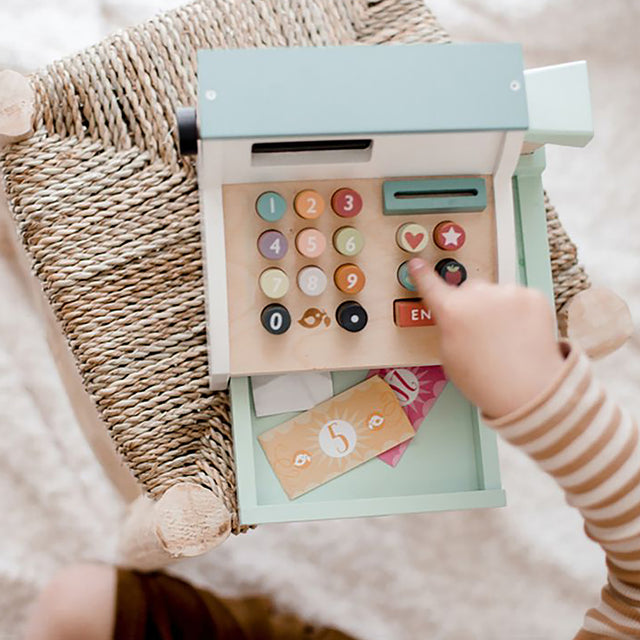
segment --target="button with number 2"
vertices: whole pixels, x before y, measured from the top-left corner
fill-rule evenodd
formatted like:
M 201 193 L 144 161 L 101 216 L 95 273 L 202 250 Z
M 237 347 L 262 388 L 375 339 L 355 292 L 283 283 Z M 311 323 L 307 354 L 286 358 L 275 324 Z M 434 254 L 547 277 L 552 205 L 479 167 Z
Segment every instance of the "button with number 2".
M 315 190 L 308 189 L 300 192 L 295 196 L 294 203 L 294 209 L 299 216 L 305 219 L 315 219 L 323 214 L 325 207 L 325 202 L 321 195 Z

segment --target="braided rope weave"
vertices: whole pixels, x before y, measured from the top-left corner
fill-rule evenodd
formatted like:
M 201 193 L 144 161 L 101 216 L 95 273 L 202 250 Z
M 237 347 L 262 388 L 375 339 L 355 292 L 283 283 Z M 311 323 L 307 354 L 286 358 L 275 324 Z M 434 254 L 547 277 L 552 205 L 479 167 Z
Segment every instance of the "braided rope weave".
M 200 48 L 278 46 L 405 42 L 447 42 L 449 38 L 420 0 L 201 0 L 157 17 L 140 27 L 126 30 L 75 56 L 56 63 L 31 78 L 37 97 L 36 133 L 28 140 L 9 146 L 0 159 L 10 207 L 34 271 L 66 337 L 85 386 L 119 451 L 139 482 L 152 497 L 158 497 L 176 482 L 192 481 L 210 489 L 223 500 L 232 516 L 232 530 L 237 533 L 245 529 L 239 526 L 228 395 L 209 391 L 197 183 L 193 163 L 180 157 L 174 116 L 177 105 L 195 104 L 196 51 Z M 548 206 L 555 283 L 563 301 L 589 282 L 575 263 L 575 249 Z

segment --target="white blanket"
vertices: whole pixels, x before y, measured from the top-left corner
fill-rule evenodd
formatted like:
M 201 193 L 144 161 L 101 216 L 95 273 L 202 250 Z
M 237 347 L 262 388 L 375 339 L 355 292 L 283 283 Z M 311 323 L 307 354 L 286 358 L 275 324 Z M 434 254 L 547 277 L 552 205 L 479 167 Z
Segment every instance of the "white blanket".
M 228 542 L 208 556 L 180 564 L 175 570 L 203 585 L 233 593 L 269 592 L 280 603 L 309 617 L 337 625 L 366 639 L 560 640 L 572 637 L 586 608 L 596 600 L 605 575 L 600 550 L 583 536 L 580 518 L 567 507 L 557 487 L 517 451 L 503 445 L 500 459 L 510 507 L 500 510 L 418 515 L 360 520 L 265 526 Z M 592 86 L 596 138 L 586 149 L 549 149 L 545 184 L 595 283 L 613 288 L 627 300 L 636 318 L 640 317 L 640 74 L 639 4 L 622 0 L 599 2 L 526 0 L 485 3 L 480 0 L 435 0 L 432 4 L 443 23 L 458 40 L 522 41 L 528 67 L 587 58 Z M 39 325 L 3 241 L 0 258 L 0 637 L 16 635 L 34 595 L 59 567 L 78 560 L 112 560 L 114 542 L 122 507 L 84 443 L 58 379 Z M 90 44 L 117 27 L 135 23 L 159 9 L 177 5 L 176 0 L 33 0 L 4 0 L 0 4 L 0 65 L 28 70 Z M 640 344 L 637 333 L 628 345 L 596 366 L 612 393 L 640 417 Z

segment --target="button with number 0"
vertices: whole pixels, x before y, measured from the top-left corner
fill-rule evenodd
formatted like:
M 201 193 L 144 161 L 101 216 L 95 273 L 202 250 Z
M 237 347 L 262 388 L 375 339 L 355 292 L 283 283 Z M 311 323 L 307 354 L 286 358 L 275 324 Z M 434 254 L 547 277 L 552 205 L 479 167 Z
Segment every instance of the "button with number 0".
M 259 279 L 259 284 L 261 289 L 266 296 L 273 299 L 279 299 L 287 293 L 289 286 L 289 279 L 285 272 L 277 268 L 269 268 L 262 272 Z
M 282 258 L 286 254 L 288 247 L 288 243 L 286 238 L 281 232 L 274 230 L 267 230 L 261 234 L 258 240 L 258 249 L 262 256 L 271 260 L 277 260 Z
M 316 190 L 303 190 L 296 195 L 294 201 L 294 209 L 299 216 L 306 219 L 316 219 L 324 212 L 325 206 L 325 202 L 321 195 Z
M 327 277 L 321 268 L 314 266 L 307 266 L 300 270 L 297 278 L 298 286 L 303 293 L 309 296 L 317 296 L 322 294 L 326 288 L 327 284 Z
M 364 246 L 364 239 L 362 233 L 357 229 L 353 227 L 342 227 L 336 231 L 333 237 L 333 242 L 337 251 L 343 255 L 348 256 L 354 256 L 360 253 Z
M 296 248 L 304 257 L 314 258 L 319 257 L 325 250 L 327 241 L 323 233 L 314 228 L 309 228 L 301 230 L 296 237 Z
M 274 222 L 279 220 L 284 216 L 287 207 L 285 199 L 279 194 L 276 192 L 271 191 L 263 193 L 259 196 L 256 202 L 256 210 L 259 216 L 264 220 L 270 222 Z
M 262 310 L 260 319 L 263 326 L 269 333 L 277 335 L 285 333 L 289 328 L 291 324 L 291 316 L 285 306 L 275 303 L 267 306 Z
M 353 264 L 344 264 L 337 268 L 334 274 L 334 281 L 339 290 L 345 293 L 356 294 L 360 292 L 364 288 L 366 280 L 364 274 L 360 268 Z
M 362 198 L 358 192 L 349 188 L 341 188 L 334 193 L 331 200 L 332 207 L 336 214 L 344 218 L 354 217 L 361 212 L 363 203 Z

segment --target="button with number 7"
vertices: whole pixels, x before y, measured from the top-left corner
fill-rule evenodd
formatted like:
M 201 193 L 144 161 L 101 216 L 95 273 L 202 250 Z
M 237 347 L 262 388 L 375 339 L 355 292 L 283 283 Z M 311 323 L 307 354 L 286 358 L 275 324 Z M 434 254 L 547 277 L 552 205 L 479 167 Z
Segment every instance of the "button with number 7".
M 334 280 L 337 287 L 341 292 L 352 294 L 357 294 L 364 288 L 366 280 L 364 273 L 359 267 L 353 264 L 344 264 L 337 268 L 334 274 Z
M 283 297 L 287 292 L 289 288 L 289 279 L 285 272 L 277 268 L 269 268 L 262 272 L 259 279 L 259 284 L 262 291 L 268 298 L 275 299 Z

